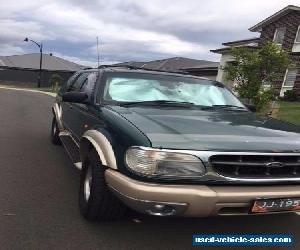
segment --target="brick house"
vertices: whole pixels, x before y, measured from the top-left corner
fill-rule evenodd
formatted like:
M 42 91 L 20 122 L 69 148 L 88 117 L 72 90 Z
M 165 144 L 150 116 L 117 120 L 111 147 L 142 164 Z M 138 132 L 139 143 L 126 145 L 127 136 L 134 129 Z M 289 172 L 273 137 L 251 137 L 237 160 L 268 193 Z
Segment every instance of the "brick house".
M 0 84 L 10 84 L 23 85 L 35 87 L 37 83 L 38 73 L 39 73 L 40 53 L 33 53 L 29 54 L 6 56 L 0 56 Z M 50 87 L 50 80 L 53 74 L 57 74 L 61 76 L 63 82 L 67 81 L 67 80 L 73 73 L 86 67 L 53 55 L 51 54 L 42 54 L 42 76 L 41 87 Z
M 294 65 L 294 67 L 285 70 L 281 75 L 280 80 L 274 83 L 274 85 L 282 97 L 285 91 L 294 89 L 300 97 L 300 7 L 291 5 L 289 5 L 281 10 L 248 29 L 252 32 L 259 32 L 261 36 L 254 38 L 224 43 L 223 42 L 224 47 L 220 49 L 212 50 L 212 52 L 222 54 L 217 77 L 217 80 L 225 83 L 230 87 L 232 87 L 232 82 L 226 81 L 224 73 L 222 70 L 222 66 L 234 60 L 230 54 L 230 48 L 238 46 L 246 47 L 254 49 L 262 43 L 269 41 L 273 41 L 276 43 L 289 53 L 291 59 Z
M 116 66 L 124 66 L 137 67 L 146 69 L 159 70 L 178 72 L 182 71 L 187 72 L 193 75 L 204 77 L 212 80 L 216 80 L 216 78 L 218 71 L 218 67 L 219 63 L 205 60 L 200 60 L 188 58 L 180 57 L 173 57 L 169 58 L 151 61 L 145 62 L 137 62 L 133 61 L 114 64 Z

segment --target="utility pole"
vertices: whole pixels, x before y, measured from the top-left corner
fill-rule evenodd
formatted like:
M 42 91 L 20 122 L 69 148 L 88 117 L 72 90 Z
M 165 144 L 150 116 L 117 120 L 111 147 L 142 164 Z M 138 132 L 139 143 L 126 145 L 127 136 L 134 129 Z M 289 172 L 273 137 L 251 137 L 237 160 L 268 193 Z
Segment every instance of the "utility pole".
M 40 58 L 39 73 L 38 84 L 38 88 L 42 87 L 41 86 L 42 74 L 42 57 L 43 49 L 43 45 L 44 44 L 40 43 Z
M 33 40 L 29 39 L 27 37 L 23 40 L 26 42 L 29 42 L 30 41 L 37 45 L 39 47 L 40 51 L 40 58 L 39 73 L 38 77 L 37 86 L 39 88 L 41 87 L 42 73 L 42 60 L 43 46 L 42 41 L 40 44 Z

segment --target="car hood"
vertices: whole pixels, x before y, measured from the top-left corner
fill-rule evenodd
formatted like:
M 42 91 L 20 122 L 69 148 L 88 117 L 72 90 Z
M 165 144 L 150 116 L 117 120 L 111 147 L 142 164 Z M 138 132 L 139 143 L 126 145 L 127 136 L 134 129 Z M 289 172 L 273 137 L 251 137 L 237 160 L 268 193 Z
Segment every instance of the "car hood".
M 111 109 L 123 116 L 132 123 L 149 138 L 153 147 L 175 149 L 207 150 L 226 151 L 251 151 L 274 152 L 300 152 L 300 127 L 271 118 L 263 118 L 249 112 L 234 112 L 222 110 L 218 111 L 209 111 L 186 109 L 182 108 L 178 109 L 162 107 L 161 108 L 151 107 L 126 107 L 112 106 Z

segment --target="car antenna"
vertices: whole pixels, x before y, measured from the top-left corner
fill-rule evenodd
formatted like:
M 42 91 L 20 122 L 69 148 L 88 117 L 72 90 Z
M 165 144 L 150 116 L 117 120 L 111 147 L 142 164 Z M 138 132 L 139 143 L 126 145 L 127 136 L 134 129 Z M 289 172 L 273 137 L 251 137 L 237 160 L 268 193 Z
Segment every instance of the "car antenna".
M 97 63 L 99 69 L 99 40 L 97 35 L 96 39 L 97 43 L 97 62 L 98 64 Z

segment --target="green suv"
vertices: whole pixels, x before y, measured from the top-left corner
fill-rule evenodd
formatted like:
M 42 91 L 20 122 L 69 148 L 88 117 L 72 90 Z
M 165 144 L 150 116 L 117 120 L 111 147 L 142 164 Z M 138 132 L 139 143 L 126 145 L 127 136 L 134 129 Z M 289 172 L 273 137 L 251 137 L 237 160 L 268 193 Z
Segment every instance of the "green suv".
M 122 217 L 128 208 L 151 215 L 164 216 L 184 216 L 195 217 L 220 215 L 260 214 L 300 210 L 300 128 L 268 117 L 259 117 L 240 102 L 236 96 L 222 84 L 218 82 L 190 75 L 125 67 L 102 66 L 97 69 L 84 70 L 76 73 L 61 87 L 53 107 L 53 119 L 51 133 L 51 139 L 54 144 L 63 144 L 75 166 L 82 171 L 79 192 L 79 205 L 82 215 L 89 220 L 112 220 Z

